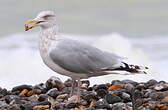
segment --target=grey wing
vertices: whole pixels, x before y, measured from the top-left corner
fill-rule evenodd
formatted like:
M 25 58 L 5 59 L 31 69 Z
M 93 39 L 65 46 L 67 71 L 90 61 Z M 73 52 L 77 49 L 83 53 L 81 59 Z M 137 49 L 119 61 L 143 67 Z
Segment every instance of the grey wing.
M 61 67 L 69 71 L 77 73 L 89 73 L 100 72 L 103 68 L 112 67 L 119 63 L 120 61 L 120 57 L 119 57 L 114 54 L 102 51 L 96 48 L 89 45 L 85 44 L 81 42 L 76 41 L 69 39 L 70 40 L 66 40 L 60 41 L 56 48 L 52 49 L 50 53 L 50 56 L 51 58 L 54 62 L 55 63 Z

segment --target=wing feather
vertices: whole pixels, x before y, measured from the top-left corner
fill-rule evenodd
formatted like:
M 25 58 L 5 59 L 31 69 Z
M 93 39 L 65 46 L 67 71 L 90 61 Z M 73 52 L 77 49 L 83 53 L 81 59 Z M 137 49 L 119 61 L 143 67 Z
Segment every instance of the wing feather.
M 91 73 L 98 72 L 102 70 L 102 68 L 108 67 L 112 67 L 120 62 L 120 57 L 112 53 L 107 53 L 109 52 L 102 51 L 92 46 L 85 44 L 85 43 L 69 39 L 66 39 L 59 41 L 58 45 L 50 51 L 50 54 L 49 54 L 52 60 L 61 67 L 69 71 L 77 73 Z

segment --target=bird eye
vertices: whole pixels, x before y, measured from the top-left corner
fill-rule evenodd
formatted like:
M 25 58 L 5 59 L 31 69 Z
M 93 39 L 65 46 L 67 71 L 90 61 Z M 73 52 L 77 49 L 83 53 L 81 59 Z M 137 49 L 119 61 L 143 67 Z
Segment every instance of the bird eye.
M 46 15 L 42 17 L 45 19 L 46 19 L 50 17 L 53 17 L 53 15 Z

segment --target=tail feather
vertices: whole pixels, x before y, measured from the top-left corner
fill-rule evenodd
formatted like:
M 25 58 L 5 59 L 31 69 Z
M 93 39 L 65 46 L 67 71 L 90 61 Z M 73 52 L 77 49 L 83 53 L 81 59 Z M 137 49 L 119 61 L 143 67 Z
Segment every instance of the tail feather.
M 148 69 L 148 67 L 145 67 L 136 65 L 128 64 L 124 62 L 121 63 L 124 64 L 117 68 L 107 68 L 102 70 L 107 71 L 126 71 L 132 73 L 140 73 L 147 74 L 144 70 Z

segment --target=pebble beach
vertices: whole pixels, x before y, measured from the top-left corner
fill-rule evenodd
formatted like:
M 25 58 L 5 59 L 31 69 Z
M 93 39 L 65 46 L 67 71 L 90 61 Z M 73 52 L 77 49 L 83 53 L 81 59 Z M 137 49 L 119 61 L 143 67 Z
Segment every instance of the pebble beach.
M 168 83 L 164 81 L 157 81 L 153 79 L 146 82 L 137 82 L 130 80 L 112 80 L 111 82 L 104 84 L 97 84 L 90 86 L 89 80 L 82 80 L 82 84 L 80 88 L 81 95 L 80 98 L 80 102 L 73 102 L 75 96 L 69 97 L 71 89 L 71 84 L 72 80 L 69 79 L 63 82 L 57 77 L 52 76 L 45 82 L 39 84 L 31 85 L 25 85 L 27 84 L 20 85 L 13 87 L 10 91 L 4 88 L 0 88 L 0 110 L 168 110 Z

